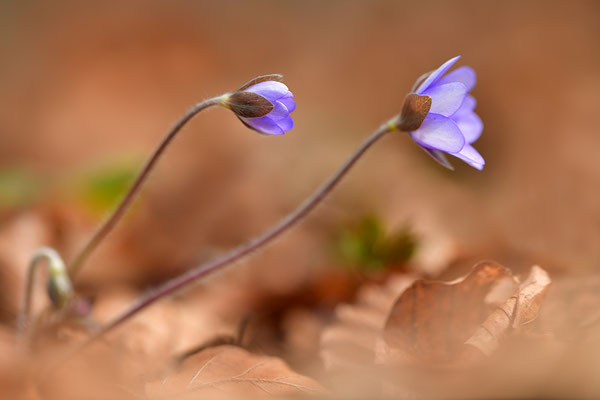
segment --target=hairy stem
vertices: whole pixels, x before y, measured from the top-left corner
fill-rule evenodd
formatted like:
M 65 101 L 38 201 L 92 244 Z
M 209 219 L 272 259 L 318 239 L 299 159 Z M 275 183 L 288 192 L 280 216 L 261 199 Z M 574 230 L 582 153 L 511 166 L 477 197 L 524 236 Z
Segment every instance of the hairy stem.
M 237 247 L 220 257 L 190 270 L 168 281 L 140 299 L 131 307 L 121 315 L 106 325 L 90 339 L 90 343 L 121 324 L 156 301 L 201 278 L 234 262 L 266 245 L 297 223 L 319 204 L 322 199 L 333 189 L 357 161 L 372 145 L 386 133 L 394 129 L 394 125 L 388 124 L 382 126 L 368 137 L 337 171 L 315 192 L 297 208 L 264 233 Z
M 144 182 L 169 144 L 183 127 L 197 114 L 208 107 L 219 104 L 220 97 L 215 97 L 203 101 L 197 104 L 189 110 L 185 114 L 171 129 L 164 137 L 136 178 L 133 184 L 119 205 L 108 219 L 104 222 L 74 259 L 74 260 L 68 267 L 69 274 L 72 280 L 79 273 L 85 262 L 102 241 L 116 225 L 134 201 Z

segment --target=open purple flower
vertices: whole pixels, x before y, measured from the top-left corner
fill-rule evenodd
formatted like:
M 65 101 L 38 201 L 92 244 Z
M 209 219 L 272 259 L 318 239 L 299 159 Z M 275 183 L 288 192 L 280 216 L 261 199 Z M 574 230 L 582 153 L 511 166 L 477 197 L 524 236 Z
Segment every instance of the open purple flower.
M 444 75 L 448 70 L 461 56 L 457 56 L 449 60 L 433 72 L 421 78 L 416 84 L 415 95 L 431 97 L 431 106 L 427 115 L 418 129 L 409 132 L 413 140 L 438 162 L 451 169 L 453 168 L 446 158 L 444 152 L 461 159 L 478 170 L 482 170 L 485 163 L 484 159 L 471 144 L 477 140 L 483 131 L 483 124 L 480 118 L 474 112 L 476 101 L 469 93 L 476 84 L 476 74 L 472 68 L 464 66 Z
M 293 95 L 286 85 L 281 82 L 281 75 L 266 75 L 254 79 L 244 85 L 235 92 L 227 97 L 226 101 L 227 105 L 238 117 L 246 126 L 260 133 L 274 135 L 281 135 L 293 128 L 294 122 L 290 114 L 296 107 Z

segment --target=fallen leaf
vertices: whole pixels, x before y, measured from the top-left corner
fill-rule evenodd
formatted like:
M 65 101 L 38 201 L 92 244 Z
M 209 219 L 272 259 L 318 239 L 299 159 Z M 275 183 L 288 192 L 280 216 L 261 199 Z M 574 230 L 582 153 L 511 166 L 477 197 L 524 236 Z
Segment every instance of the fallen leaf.
M 467 340 L 465 344 L 475 347 L 487 356 L 491 355 L 498 347 L 511 328 L 518 332 L 525 331 L 529 326 L 538 316 L 546 293 L 551 282 L 550 278 L 546 272 L 538 266 L 533 266 L 529 276 L 524 282 L 519 285 L 518 292 L 508 299 L 485 320 L 475 332 L 472 337 Z
M 417 280 L 400 296 L 392 308 L 383 331 L 383 339 L 393 354 L 393 359 L 416 360 L 425 362 L 446 363 L 454 361 L 456 357 L 464 348 L 464 343 L 495 308 L 499 300 L 505 299 L 513 293 L 516 280 L 507 268 L 491 262 L 482 262 L 474 267 L 470 274 L 463 278 L 450 282 Z
M 375 347 L 377 340 L 380 336 L 385 324 L 390 309 L 399 295 L 414 281 L 414 277 L 407 275 L 398 275 L 390 278 L 384 285 L 367 284 L 358 291 L 355 303 L 351 304 L 340 304 L 335 309 L 335 322 L 322 331 L 320 341 L 321 349 L 320 354 L 326 369 L 331 370 L 340 367 L 347 368 L 364 366 L 366 362 L 372 363 L 374 361 Z
M 380 392 L 381 378 L 375 364 L 375 349 L 386 321 L 390 309 L 398 297 L 414 280 L 414 276 L 397 274 L 389 277 L 384 284 L 377 284 L 371 283 L 364 285 L 358 290 L 355 302 L 351 304 L 340 304 L 335 309 L 335 321 L 322 331 L 320 339 L 320 356 L 327 373 L 322 379 L 326 380 L 328 387 L 332 387 L 336 394 L 344 398 L 369 398 Z
M 224 321 L 208 301 L 204 304 L 184 298 L 170 298 L 157 303 L 135 316 L 129 321 L 108 334 L 106 339 L 114 346 L 122 351 L 122 363 L 128 365 L 124 370 L 133 375 L 153 375 L 176 354 L 194 347 L 220 335 L 229 334 L 235 331 L 235 325 Z M 92 316 L 99 323 L 106 323 L 120 314 L 135 301 L 139 293 L 121 288 L 115 288 L 111 291 L 107 291 L 95 302 Z
M 547 291 L 552 281 L 546 271 L 537 265 L 533 266 L 528 279 L 521 284 L 519 289 L 517 306 L 513 324 L 513 328 L 520 330 L 526 329 L 526 326 L 535 320 L 538 316 Z
M 221 346 L 207 349 L 185 360 L 177 372 L 161 380 L 147 384 L 146 393 L 150 398 L 187 399 L 212 398 L 222 396 L 228 398 L 253 398 L 257 397 L 311 395 L 324 394 L 323 388 L 312 379 L 301 375 L 291 370 L 285 362 L 278 358 L 252 354 L 240 348 L 231 346 Z

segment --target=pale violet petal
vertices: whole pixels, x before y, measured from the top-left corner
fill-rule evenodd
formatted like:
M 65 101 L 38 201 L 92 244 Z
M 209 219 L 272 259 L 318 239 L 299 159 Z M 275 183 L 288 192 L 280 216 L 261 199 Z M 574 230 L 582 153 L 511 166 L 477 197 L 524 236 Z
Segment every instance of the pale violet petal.
M 279 99 L 283 97 L 287 97 L 291 93 L 286 85 L 281 82 L 273 81 L 264 81 L 248 87 L 245 91 L 253 92 L 262 95 L 270 101 L 274 101 Z
M 450 163 L 444 153 L 438 150 L 435 150 L 422 147 L 424 151 L 440 164 L 445 167 L 451 170 L 454 170 L 454 167 Z
M 461 57 L 457 56 L 447 61 L 442 65 L 431 73 L 419 86 L 415 92 L 415 93 L 420 94 L 434 83 Z
M 296 106 L 296 104 L 295 100 L 291 97 L 285 97 L 287 98 L 282 98 L 278 100 L 280 102 L 285 105 L 288 110 L 290 113 L 295 110 Z
M 284 131 L 288 131 L 292 129 L 294 125 L 294 123 L 293 119 L 289 116 L 288 117 L 281 120 L 276 121 L 277 125 Z
M 267 134 L 276 135 L 281 135 L 285 132 L 272 120 L 266 116 L 256 118 L 240 118 L 252 128 L 260 132 Z
M 468 114 L 472 112 L 476 106 L 477 103 L 474 97 L 468 94 L 467 95 L 458 110 L 454 113 L 453 117 Z
M 461 83 L 455 82 L 442 85 L 433 85 L 422 93 L 422 95 L 430 97 L 432 101 L 431 104 L 430 113 L 439 114 L 448 117 L 455 113 L 461 106 L 467 93 L 466 87 Z
M 437 114 L 430 113 L 423 122 L 420 128 L 410 133 L 411 137 L 420 145 L 427 148 L 452 153 L 459 153 L 465 144 L 465 140 L 459 128 L 450 118 Z
M 485 164 L 485 161 L 481 155 L 470 145 L 466 144 L 460 152 L 452 155 L 459 158 L 478 170 L 482 170 Z
M 267 114 L 269 118 L 273 120 L 273 121 L 277 121 L 285 118 L 289 116 L 289 112 L 287 108 L 284 104 L 277 100 L 273 102 L 272 101 L 273 106 L 273 110 L 271 112 Z
M 452 120 L 456 123 L 465 138 L 466 143 L 470 144 L 476 141 L 480 137 L 483 130 L 483 123 L 479 116 L 473 112 L 471 112 L 457 116 L 456 114 L 452 116 Z
M 465 85 L 467 92 L 470 92 L 476 84 L 476 74 L 474 70 L 470 67 L 466 66 L 462 66 L 442 77 L 436 84 L 442 84 L 454 82 L 459 82 Z

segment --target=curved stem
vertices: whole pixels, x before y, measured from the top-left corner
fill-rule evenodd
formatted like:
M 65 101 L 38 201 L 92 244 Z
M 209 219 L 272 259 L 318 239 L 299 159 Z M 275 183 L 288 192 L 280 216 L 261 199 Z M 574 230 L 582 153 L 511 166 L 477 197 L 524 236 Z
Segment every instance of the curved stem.
M 301 220 L 333 189 L 356 162 L 372 145 L 386 133 L 395 129 L 390 123 L 382 126 L 368 137 L 341 167 L 315 192 L 297 208 L 264 233 L 237 247 L 220 257 L 190 270 L 185 273 L 166 282 L 147 295 L 142 298 L 120 316 L 107 324 L 91 338 L 88 343 L 98 338 L 119 325 L 137 313 L 161 298 L 168 295 L 206 275 L 238 260 L 267 244 Z
M 48 261 L 48 267 L 50 275 L 49 283 L 58 278 L 61 288 L 61 296 L 65 297 L 70 295 L 71 291 L 70 283 L 66 275 L 66 269 L 63 261 L 59 254 L 54 249 L 47 247 L 43 247 L 36 250 L 33 254 L 27 272 L 25 289 L 21 309 L 18 316 L 17 323 L 18 332 L 21 336 L 25 331 L 28 325 L 33 293 L 33 288 L 35 273 L 40 260 L 45 259 Z
M 73 279 L 81 269 L 87 259 L 94 250 L 110 232 L 116 225 L 130 206 L 140 190 L 144 182 L 150 173 L 160 157 L 164 152 L 166 148 L 176 135 L 185 125 L 190 120 L 201 111 L 211 106 L 219 104 L 221 96 L 205 100 L 197 104 L 189 110 L 184 115 L 171 129 L 164 137 L 159 145 L 155 150 L 135 180 L 133 184 L 119 205 L 113 213 L 95 233 L 82 250 L 78 254 L 74 260 L 68 267 L 69 276 Z

